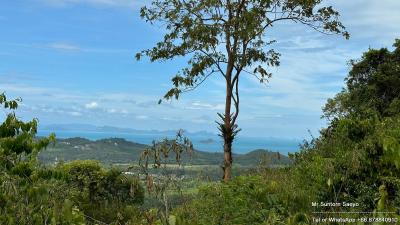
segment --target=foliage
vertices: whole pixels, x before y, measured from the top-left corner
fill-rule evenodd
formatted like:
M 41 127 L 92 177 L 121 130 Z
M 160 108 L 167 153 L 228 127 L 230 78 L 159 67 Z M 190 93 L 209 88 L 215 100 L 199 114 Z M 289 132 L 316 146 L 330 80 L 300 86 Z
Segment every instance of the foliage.
M 152 146 L 144 150 L 141 155 L 139 163 L 141 173 L 145 176 L 144 178 L 148 192 L 153 198 L 157 200 L 156 207 L 153 211 L 155 215 L 147 216 L 147 222 L 150 223 L 157 219 L 163 224 L 170 224 L 170 210 L 173 205 L 170 198 L 171 193 L 178 193 L 181 199 L 183 198 L 182 189 L 182 182 L 184 178 L 184 161 L 181 159 L 185 156 L 190 156 L 193 150 L 193 144 L 188 138 L 183 135 L 183 130 L 179 130 L 176 135 L 175 139 L 171 140 L 166 138 L 158 143 L 154 141 Z M 174 156 L 173 160 L 169 159 Z
M 61 179 L 63 175 L 58 173 L 54 173 L 44 168 L 40 168 L 36 161 L 37 154 L 51 142 L 55 139 L 54 133 L 46 138 L 37 139 L 35 136 L 37 131 L 37 119 L 27 122 L 19 120 L 13 110 L 17 109 L 20 99 L 8 101 L 4 93 L 0 95 L 0 103 L 4 108 L 12 111 L 8 113 L 5 120 L 0 126 L 0 224 L 7 224 L 80 224 L 84 224 L 84 218 L 81 212 L 70 203 L 62 190 L 65 186 Z
M 331 120 L 328 127 L 321 131 L 321 136 L 305 147 L 303 152 L 296 155 L 297 169 L 303 171 L 307 166 L 311 169 L 318 168 L 316 164 L 320 160 L 324 161 L 320 180 L 315 182 L 322 187 L 326 183 L 325 188 L 320 190 L 319 197 L 321 201 L 346 202 L 358 202 L 361 206 L 354 210 L 361 211 L 393 211 L 398 210 L 400 174 L 399 160 L 400 148 L 399 142 L 400 138 L 400 116 L 398 104 L 400 97 L 400 78 L 399 74 L 400 56 L 400 42 L 396 39 L 394 52 L 387 49 L 375 50 L 371 49 L 362 56 L 361 60 L 351 62 L 353 67 L 346 79 L 347 87 L 333 99 L 329 99 L 324 109 L 324 116 Z M 312 178 L 307 173 L 303 173 L 303 180 Z
M 100 221 L 107 224 L 118 221 L 123 222 L 131 219 L 139 214 L 138 209 L 133 205 L 143 204 L 144 190 L 136 177 L 129 177 L 124 175 L 120 170 L 113 168 L 106 170 L 97 162 L 88 160 L 84 161 L 77 160 L 66 164 L 59 165 L 58 167 L 63 173 L 68 174 L 66 183 L 71 200 L 84 212 L 86 217 L 93 222 Z
M 199 191 L 198 197 L 188 205 L 178 208 L 175 212 L 177 216 L 177 224 L 275 224 L 301 224 L 301 220 L 308 221 L 307 216 L 301 211 L 305 210 L 304 202 L 308 196 L 304 195 L 300 192 L 295 194 L 282 191 L 282 186 L 288 185 L 292 188 L 296 188 L 288 179 L 290 176 L 286 169 L 275 169 L 266 171 L 260 174 L 236 177 L 230 183 L 216 183 L 203 186 Z
M 111 138 L 96 140 L 90 140 L 83 138 L 67 138 L 65 139 L 58 139 L 54 146 L 50 146 L 44 151 L 40 152 L 38 159 L 41 163 L 49 165 L 57 162 L 64 161 L 64 162 L 76 160 L 97 160 L 107 167 L 117 163 L 121 164 L 124 163 L 128 164 L 133 161 L 138 161 L 141 151 L 149 146 L 132 142 L 131 142 L 121 138 Z
M 350 63 L 352 67 L 346 80 L 348 86 L 333 99 L 329 99 L 324 109 L 324 117 L 331 120 L 345 117 L 370 118 L 375 116 L 382 117 L 394 116 L 400 113 L 400 92 L 399 94 L 400 78 L 398 75 L 400 72 L 399 66 L 400 62 L 400 40 L 396 39 L 394 46 L 395 50 L 391 52 L 386 47 L 378 50 L 372 49 L 365 53 L 360 60 L 352 60 Z

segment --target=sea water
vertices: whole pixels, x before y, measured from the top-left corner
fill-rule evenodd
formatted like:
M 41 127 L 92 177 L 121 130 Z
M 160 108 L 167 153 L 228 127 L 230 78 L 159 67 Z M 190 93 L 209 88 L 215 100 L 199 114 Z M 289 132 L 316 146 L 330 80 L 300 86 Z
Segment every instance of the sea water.
M 295 152 L 299 150 L 299 146 L 303 140 L 265 137 L 254 137 L 238 136 L 233 143 L 233 149 L 234 153 L 243 154 L 258 149 L 263 149 L 280 152 L 282 154 L 286 155 L 290 152 Z M 56 133 L 57 138 L 66 138 L 79 137 L 91 140 L 96 140 L 108 138 L 123 138 L 129 141 L 144 144 L 151 144 L 153 140 L 161 140 L 164 138 L 174 138 L 174 135 L 166 136 L 158 134 L 140 134 L 134 133 L 112 132 L 81 131 L 54 131 L 42 130 L 38 132 L 38 136 L 46 136 L 52 132 Z M 194 149 L 209 152 L 221 152 L 223 143 L 222 138 L 217 135 L 197 135 L 191 136 L 190 134 L 186 136 L 192 141 Z

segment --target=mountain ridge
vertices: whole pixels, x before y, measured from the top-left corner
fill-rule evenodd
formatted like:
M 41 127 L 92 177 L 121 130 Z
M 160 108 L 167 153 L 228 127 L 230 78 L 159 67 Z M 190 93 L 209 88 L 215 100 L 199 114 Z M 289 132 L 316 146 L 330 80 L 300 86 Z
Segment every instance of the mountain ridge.
M 39 154 L 39 160 L 45 164 L 50 164 L 56 161 L 66 161 L 90 159 L 97 160 L 104 164 L 112 165 L 113 164 L 134 163 L 138 162 L 141 152 L 149 146 L 144 144 L 138 143 L 121 138 L 108 138 L 96 140 L 93 141 L 82 137 L 75 137 L 73 138 L 69 138 L 57 139 L 56 144 L 50 146 Z M 257 149 L 244 154 L 234 154 L 234 159 L 236 164 L 247 167 L 254 167 L 258 165 L 262 159 L 266 157 L 270 159 L 271 165 L 287 165 L 291 163 L 290 159 L 286 156 L 282 155 L 278 153 L 263 149 Z M 223 152 L 209 152 L 194 150 L 193 155 L 190 159 L 186 157 L 186 160 L 193 165 L 221 165 L 223 157 Z

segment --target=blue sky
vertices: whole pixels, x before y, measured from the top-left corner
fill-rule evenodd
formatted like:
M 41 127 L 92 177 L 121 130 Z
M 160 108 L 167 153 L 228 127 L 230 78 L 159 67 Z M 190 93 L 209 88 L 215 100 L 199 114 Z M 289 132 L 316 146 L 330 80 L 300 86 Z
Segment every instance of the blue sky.
M 144 0 L 15 0 L 0 2 L 0 90 L 5 91 L 9 97 L 22 97 L 23 103 L 18 113 L 23 119 L 38 118 L 41 124 L 86 123 L 100 126 L 105 125 L 138 129 L 151 129 L 166 130 L 183 128 L 187 130 L 216 132 L 216 113 L 223 110 L 224 90 L 223 81 L 216 76 L 195 91 L 185 95 L 178 101 L 166 102 L 158 106 L 157 101 L 170 88 L 170 78 L 185 63 L 184 58 L 157 64 L 143 60 L 138 62 L 133 59 L 136 52 L 150 47 L 163 36 L 162 27 L 152 26 L 141 21 L 138 12 L 140 6 L 150 1 Z M 250 76 L 241 79 L 241 112 L 238 123 L 242 130 L 242 135 L 293 138 L 308 138 L 308 128 L 315 136 L 326 123 L 320 119 L 321 109 L 327 98 L 334 96 L 344 85 L 343 80 L 349 69 L 347 62 L 351 59 L 356 59 L 369 48 L 391 47 L 395 38 L 400 38 L 400 0 L 355 0 L 349 1 L 326 1 L 340 11 L 342 20 L 351 35 L 351 39 L 346 41 L 341 36 L 325 36 L 299 24 L 279 24 L 267 33 L 268 37 L 275 38 L 277 42 L 273 47 L 282 54 L 280 67 L 272 69 L 273 77 L 267 86 L 263 86 Z

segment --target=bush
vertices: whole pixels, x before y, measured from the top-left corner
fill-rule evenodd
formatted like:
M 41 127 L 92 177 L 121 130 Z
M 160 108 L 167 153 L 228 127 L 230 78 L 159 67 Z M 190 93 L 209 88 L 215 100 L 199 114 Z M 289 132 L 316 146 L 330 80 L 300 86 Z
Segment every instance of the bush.
M 68 187 L 72 201 L 90 218 L 106 223 L 110 223 L 118 221 L 123 222 L 139 215 L 139 211 L 135 206 L 143 203 L 144 197 L 144 189 L 137 178 L 124 175 L 120 170 L 113 168 L 109 170 L 103 169 L 97 161 L 85 160 L 77 160 L 63 165 L 59 165 L 58 169 L 68 174 L 67 181 Z

